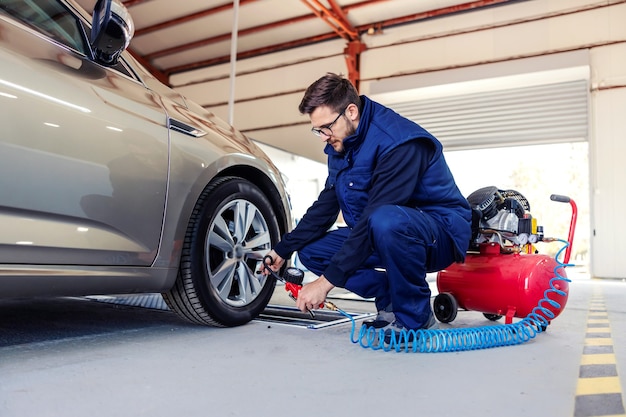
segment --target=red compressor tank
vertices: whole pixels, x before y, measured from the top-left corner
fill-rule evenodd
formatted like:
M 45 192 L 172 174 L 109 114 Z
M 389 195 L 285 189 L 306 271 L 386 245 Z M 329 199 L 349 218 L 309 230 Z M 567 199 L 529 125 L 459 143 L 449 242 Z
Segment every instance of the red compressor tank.
M 556 279 L 551 283 L 556 291 L 551 291 L 547 298 L 558 303 L 558 307 L 544 301 L 541 305 L 553 313 L 555 317 L 546 317 L 545 313 L 541 314 L 549 321 L 559 315 L 564 308 L 568 299 L 569 287 L 565 270 L 554 258 L 540 254 L 510 253 L 501 253 L 500 245 L 492 242 L 480 244 L 480 253 L 468 253 L 463 264 L 454 264 L 437 274 L 437 286 L 439 293 L 434 301 L 434 312 L 439 321 L 446 323 L 454 321 L 458 309 L 477 311 L 482 312 L 487 319 L 496 320 L 504 316 L 506 324 L 511 324 L 513 317 L 524 318 L 546 297 L 546 290 L 551 288 L 550 281 L 558 276 L 566 279 Z

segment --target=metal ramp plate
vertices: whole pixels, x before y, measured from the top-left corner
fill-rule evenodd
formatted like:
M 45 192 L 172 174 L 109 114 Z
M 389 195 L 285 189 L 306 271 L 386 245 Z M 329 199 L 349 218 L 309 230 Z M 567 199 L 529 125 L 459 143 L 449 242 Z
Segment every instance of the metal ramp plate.
M 314 317 L 307 313 L 304 313 L 294 307 L 289 307 L 278 305 L 268 305 L 256 320 L 261 321 L 312 329 L 321 329 L 342 324 L 351 322 L 351 319 L 338 312 L 324 309 L 314 311 Z M 375 316 L 375 313 L 353 313 L 345 312 L 355 320 L 360 320 L 368 317 Z
M 303 313 L 295 307 L 289 307 L 281 305 L 268 305 L 264 311 L 254 320 L 256 321 L 269 322 L 274 324 L 278 324 L 313 329 L 320 329 L 346 323 L 352 320 L 339 312 L 324 309 L 322 310 L 315 310 L 313 318 L 307 313 Z M 157 293 L 151 293 L 150 294 L 116 295 L 87 296 L 83 298 L 99 302 L 162 310 L 169 310 L 161 295 Z M 353 313 L 345 312 L 356 320 L 363 319 L 375 315 L 375 313 Z

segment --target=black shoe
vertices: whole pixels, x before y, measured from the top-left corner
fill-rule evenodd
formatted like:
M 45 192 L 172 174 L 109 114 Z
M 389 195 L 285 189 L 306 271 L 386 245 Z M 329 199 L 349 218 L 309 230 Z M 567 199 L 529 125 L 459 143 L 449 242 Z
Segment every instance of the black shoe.
M 367 320 L 363 321 L 363 326 L 369 329 L 369 328 L 378 329 L 383 328 L 395 321 L 395 314 L 390 311 L 380 310 L 375 319 Z

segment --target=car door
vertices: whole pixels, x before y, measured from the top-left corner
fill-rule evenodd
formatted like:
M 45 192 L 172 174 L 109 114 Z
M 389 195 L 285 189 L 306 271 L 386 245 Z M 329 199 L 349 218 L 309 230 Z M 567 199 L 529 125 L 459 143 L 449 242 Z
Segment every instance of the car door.
M 87 40 L 86 26 L 64 3 L 52 0 L 3 0 L 0 9 L 0 121 L 2 128 L 0 137 L 0 263 L 90 265 L 150 265 L 158 250 L 165 204 L 168 167 L 168 133 L 165 113 L 157 98 L 137 79 L 131 68 L 122 62 L 112 69 L 92 62 Z

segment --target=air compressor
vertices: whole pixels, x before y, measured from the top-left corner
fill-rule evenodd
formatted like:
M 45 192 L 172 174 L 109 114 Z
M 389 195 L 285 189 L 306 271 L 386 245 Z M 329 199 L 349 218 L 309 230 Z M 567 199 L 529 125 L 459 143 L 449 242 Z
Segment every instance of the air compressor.
M 538 226 L 535 218 L 531 215 L 528 200 L 516 190 L 502 190 L 495 186 L 489 186 L 477 190 L 467 197 L 472 209 L 472 237 L 464 263 L 456 263 L 437 273 L 436 281 L 438 294 L 433 301 L 434 314 L 440 322 L 449 323 L 455 319 L 459 310 L 481 311 L 487 319 L 495 321 L 505 317 L 505 324 L 511 324 L 514 317 L 525 318 L 540 305 L 539 313 L 548 323 L 563 311 L 569 294 L 568 280 L 563 265 L 569 263 L 577 216 L 576 203 L 568 197 L 554 194 L 549 197 L 552 201 L 570 204 L 572 210 L 566 249 L 562 262 L 555 257 L 539 253 L 535 244 L 542 242 L 552 242 L 560 239 L 545 237 L 542 226 Z
M 357 335 L 355 318 L 327 301 L 318 307 L 338 311 L 352 321 L 351 342 L 366 348 L 385 351 L 430 353 L 441 352 L 454 352 L 517 345 L 528 341 L 547 329 L 548 324 L 564 310 L 569 293 L 569 281 L 564 270 L 569 262 L 577 217 L 576 203 L 568 197 L 554 194 L 549 197 L 552 201 L 570 204 L 572 212 L 567 240 L 545 237 L 543 231 L 531 214 L 528 200 L 516 190 L 501 190 L 493 185 L 476 190 L 467 199 L 472 209 L 472 235 L 465 263 L 452 265 L 437 273 L 437 287 L 439 291 L 433 302 L 434 314 L 440 322 L 449 323 L 455 319 L 459 309 L 480 311 L 488 320 L 496 321 L 506 315 L 505 324 L 465 328 L 425 329 L 392 331 L 388 336 L 385 330 L 363 325 Z M 304 273 L 292 267 L 284 277 L 275 277 L 285 283 L 285 288 L 296 300 Z M 541 242 L 559 242 L 564 244 L 554 257 L 539 253 L 535 245 Z M 267 265 L 274 263 L 267 255 L 262 262 L 271 275 L 275 275 Z M 523 318 L 513 324 L 513 317 Z

